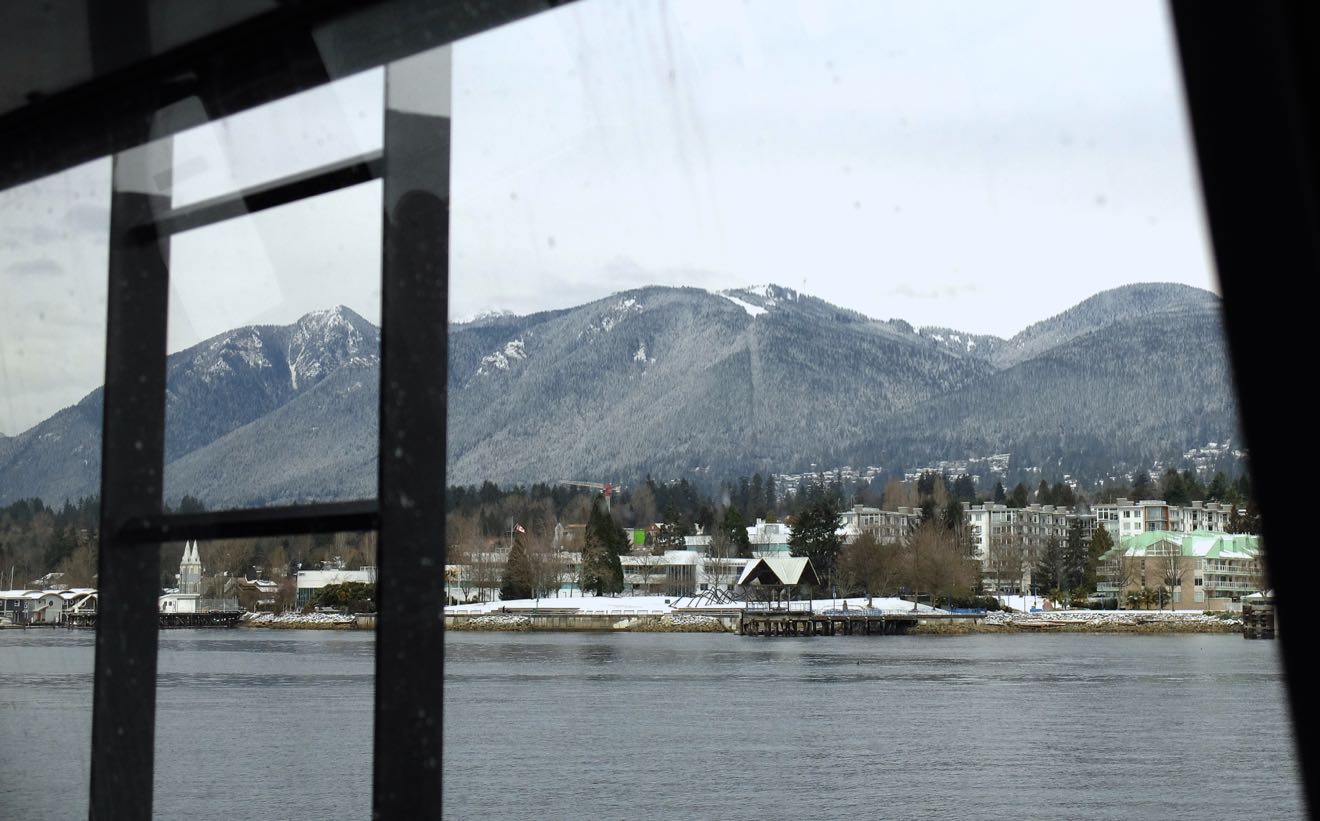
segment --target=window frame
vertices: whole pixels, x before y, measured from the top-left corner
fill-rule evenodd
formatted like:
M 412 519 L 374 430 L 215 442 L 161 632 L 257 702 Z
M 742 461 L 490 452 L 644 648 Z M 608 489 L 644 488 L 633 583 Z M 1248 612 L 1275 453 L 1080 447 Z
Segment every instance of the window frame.
M 1304 4 L 1238 4 L 1169 0 L 1206 211 L 1221 285 L 1228 348 L 1267 544 L 1306 543 L 1287 507 L 1294 449 L 1278 432 L 1309 430 L 1308 410 L 1262 364 L 1282 350 L 1306 350 L 1309 300 L 1281 298 L 1295 273 L 1314 276 L 1320 269 L 1320 55 L 1307 45 L 1320 41 L 1320 17 Z M 551 0 L 493 2 L 402 0 L 333 0 L 294 2 L 160 54 L 152 53 L 147 23 L 152 0 L 126 0 L 90 22 L 89 42 L 67 46 L 114 60 L 78 87 L 35 98 L 0 117 L 0 188 L 6 188 L 212 120 L 559 5 Z M 123 253 L 111 266 L 105 419 L 107 477 L 139 483 L 103 502 L 102 588 L 117 595 L 100 602 L 97 655 L 121 652 L 144 664 L 112 686 L 98 669 L 92 754 L 94 762 L 92 817 L 148 818 L 151 807 L 154 704 L 122 714 L 117 728 L 105 711 L 126 701 L 124 681 L 136 680 L 155 694 L 155 598 L 159 540 L 311 532 L 387 524 L 399 500 L 382 496 L 380 504 L 166 517 L 159 512 L 159 461 L 152 429 L 163 429 L 163 405 L 131 425 L 126 411 L 135 401 L 125 375 L 142 376 L 163 391 L 166 258 L 131 248 L 122 226 L 145 201 L 128 196 L 118 209 Z M 1302 630 L 1284 630 L 1280 637 L 1298 754 L 1312 809 L 1316 806 L 1317 706 L 1305 691 L 1306 647 Z M 1280 621 L 1303 625 L 1308 569 L 1303 551 L 1277 550 L 1269 558 Z M 381 317 L 385 351 L 419 340 L 444 345 L 444 326 L 408 313 L 406 303 Z M 439 816 L 438 768 L 433 799 L 428 785 L 414 784 L 384 804 L 378 777 L 375 804 L 380 817 Z M 375 770 L 405 766 L 414 749 L 403 743 L 385 751 L 377 744 Z M 142 126 L 175 101 L 197 96 L 203 107 L 174 112 L 149 136 Z M 115 792 L 105 779 L 113 771 L 145 790 Z M 328 66 L 320 47 L 327 33 L 340 50 Z M 377 631 L 383 642 L 395 627 L 384 616 Z M 397 595 L 382 577 L 382 604 Z M 1259 334 L 1259 317 L 1270 317 L 1270 334 Z M 399 587 L 398 606 L 417 591 Z M 397 669 L 386 663 L 377 674 L 391 677 Z M 146 324 L 135 332 L 127 330 L 141 316 Z M 382 538 L 382 557 L 396 549 Z M 442 680 L 428 682 L 438 699 Z M 125 65 L 125 49 L 139 57 Z M 132 360 L 136 344 L 145 358 Z M 439 751 L 439 726 L 431 734 Z

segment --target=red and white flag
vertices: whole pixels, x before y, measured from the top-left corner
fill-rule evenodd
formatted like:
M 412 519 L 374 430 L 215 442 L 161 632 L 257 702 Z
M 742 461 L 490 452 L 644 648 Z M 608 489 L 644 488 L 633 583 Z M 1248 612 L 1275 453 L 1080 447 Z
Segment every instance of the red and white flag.
M 526 532 L 524 528 L 521 524 L 515 524 L 515 531 L 518 533 L 524 533 Z

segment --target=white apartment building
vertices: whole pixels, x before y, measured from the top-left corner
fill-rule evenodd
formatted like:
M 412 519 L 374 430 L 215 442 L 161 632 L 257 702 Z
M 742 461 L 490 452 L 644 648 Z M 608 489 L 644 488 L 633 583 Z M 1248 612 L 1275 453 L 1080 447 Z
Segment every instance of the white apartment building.
M 1031 573 L 1051 537 L 1064 544 L 1074 522 L 1081 524 L 1083 538 L 1088 544 L 1098 524 L 1095 513 L 1079 513 L 1069 508 L 1035 504 L 1022 508 L 1011 508 L 1001 504 L 987 503 L 967 508 L 966 519 L 976 558 L 981 561 L 990 587 L 1006 588 L 1008 593 L 1022 585 L 1031 586 Z M 997 549 L 1020 544 L 1023 549 L 1021 569 L 1013 572 L 1014 578 L 998 578 L 1001 573 L 994 560 Z
M 790 553 L 789 541 L 792 531 L 789 525 L 777 522 L 769 522 L 758 518 L 754 525 L 746 528 L 753 555 L 759 557 L 786 556 Z M 698 524 L 696 535 L 684 536 L 685 550 L 702 553 L 708 552 L 712 539 L 711 535 L 702 531 Z
M 1161 500 L 1133 501 L 1121 498 L 1112 503 L 1093 505 L 1092 509 L 1098 520 L 1109 532 L 1114 544 L 1120 544 L 1124 538 L 1143 533 L 1159 531 L 1185 533 L 1198 532 L 1226 533 L 1234 511 L 1230 504 L 1211 502 L 1193 502 L 1188 506 L 1170 505 Z
M 842 523 L 837 532 L 846 543 L 850 543 L 863 533 L 869 533 L 882 543 L 904 543 L 911 532 L 921 521 L 921 510 L 901 505 L 896 511 L 886 511 L 876 508 L 856 505 L 840 512 Z

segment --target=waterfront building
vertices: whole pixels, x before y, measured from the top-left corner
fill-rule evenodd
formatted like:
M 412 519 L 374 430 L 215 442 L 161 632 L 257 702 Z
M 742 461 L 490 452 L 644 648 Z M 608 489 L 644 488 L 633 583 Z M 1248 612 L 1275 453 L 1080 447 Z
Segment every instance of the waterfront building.
M 853 543 L 863 532 L 872 535 L 878 542 L 886 544 L 902 544 L 906 542 L 909 535 L 921 522 L 921 513 L 919 509 L 900 505 L 896 511 L 886 511 L 878 508 L 855 505 L 840 512 L 841 524 L 836 533 L 847 543 Z
M 1118 598 L 1124 604 L 1129 595 L 1143 590 L 1166 590 L 1174 609 L 1215 610 L 1238 610 L 1244 595 L 1256 592 L 1264 585 L 1260 537 L 1252 534 L 1230 534 L 1201 531 L 1189 533 L 1154 531 L 1125 536 L 1120 544 L 1102 556 L 1098 592 Z
M 625 593 L 629 595 L 656 595 L 683 596 L 715 590 L 731 591 L 744 567 L 750 560 L 745 558 L 712 556 L 693 550 L 668 550 L 658 554 L 642 551 L 619 557 L 624 573 Z
M 791 526 L 778 522 L 771 522 L 758 518 L 754 524 L 746 528 L 753 556 L 788 556 L 790 552 L 789 542 L 792 532 Z M 709 552 L 712 537 L 698 525 L 696 534 L 684 537 L 685 549 L 704 554 Z
M 332 584 L 357 583 L 375 584 L 377 577 L 376 567 L 365 567 L 358 570 L 347 570 L 339 566 L 332 566 L 327 569 L 315 570 L 299 570 L 296 579 L 296 605 L 300 608 L 306 606 L 317 592 L 323 588 Z
M 964 515 L 974 556 L 982 563 L 986 589 L 999 593 L 1012 593 L 1033 587 L 1031 574 L 1051 537 L 1065 544 L 1069 530 L 1075 524 L 1080 525 L 1083 539 L 1089 544 L 1097 526 L 1097 515 L 1059 506 L 1034 504 L 1021 508 L 1013 508 L 1002 504 L 986 503 L 968 508 Z
M 791 607 L 792 600 L 808 597 L 813 589 L 821 588 L 821 582 L 809 558 L 801 557 L 761 557 L 748 562 L 736 581 L 737 585 L 747 591 L 749 601 L 765 602 L 768 607 Z
M 759 557 L 788 556 L 790 552 L 789 542 L 792 532 L 791 527 L 787 524 L 776 522 L 771 522 L 758 518 L 753 526 L 747 528 L 748 535 L 753 555 Z
M 1227 533 L 1236 509 L 1225 503 L 1195 501 L 1186 506 L 1169 505 L 1162 500 L 1146 500 L 1136 501 L 1120 498 L 1113 502 L 1094 505 L 1092 509 L 1099 523 L 1105 527 L 1116 545 L 1124 538 L 1145 532 L 1204 532 Z
M 261 579 L 251 580 L 245 578 L 229 577 L 223 587 L 225 597 L 237 600 L 239 607 L 247 611 L 274 611 L 278 608 L 280 588 L 280 583 L 270 580 Z

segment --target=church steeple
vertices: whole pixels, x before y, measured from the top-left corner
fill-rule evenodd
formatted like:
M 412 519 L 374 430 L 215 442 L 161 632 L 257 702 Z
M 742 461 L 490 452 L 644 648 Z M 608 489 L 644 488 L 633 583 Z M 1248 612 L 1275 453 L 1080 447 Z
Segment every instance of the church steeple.
M 200 594 L 201 584 L 201 574 L 202 570 L 197 542 L 185 543 L 185 548 L 179 570 L 179 593 L 196 595 Z

